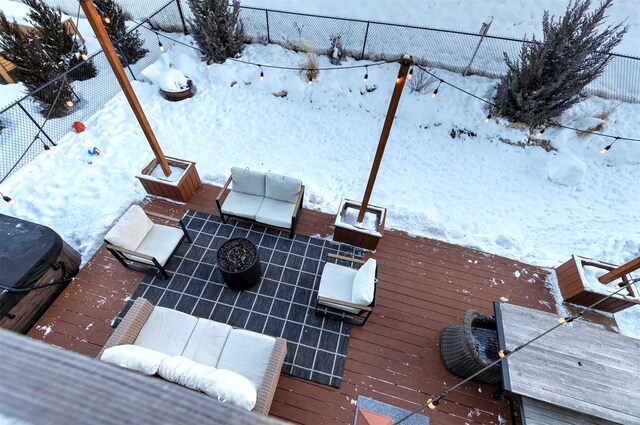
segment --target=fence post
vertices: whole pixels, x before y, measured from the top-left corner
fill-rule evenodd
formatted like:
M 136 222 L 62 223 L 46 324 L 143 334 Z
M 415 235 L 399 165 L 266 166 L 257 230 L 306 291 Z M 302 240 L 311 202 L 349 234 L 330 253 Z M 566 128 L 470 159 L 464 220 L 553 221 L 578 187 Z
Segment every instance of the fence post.
M 188 35 L 189 34 L 186 26 L 184 17 L 182 9 L 180 2 L 180 0 L 176 0 L 176 3 L 181 21 L 183 26 L 183 31 L 184 35 Z
M 366 31 L 365 29 L 365 34 L 362 51 L 360 60 L 363 60 L 364 58 L 365 49 L 368 35 L 369 28 L 370 22 L 367 22 Z
M 26 115 L 36 126 L 39 130 L 40 133 L 44 134 L 44 135 L 49 141 L 53 146 L 57 146 L 57 145 L 48 135 L 44 130 L 32 116 L 21 104 L 21 101 L 17 101 L 17 105 Z
M 129 63 L 121 48 L 119 43 L 118 42 L 115 46 L 118 50 L 119 51 L 123 61 L 124 61 L 125 65 L 129 71 L 132 76 L 133 79 L 137 81 L 137 79 L 132 69 L 131 68 Z
M 486 35 L 493 20 L 493 16 L 489 16 L 483 23 L 479 32 L 480 36 L 481 36 L 479 41 L 469 63 L 467 67 L 463 73 L 463 76 L 467 76 L 468 73 L 471 67 L 476 55 L 485 36 Z
M 270 33 L 269 20 L 269 16 L 267 8 L 266 10 L 265 8 L 266 20 L 267 38 L 268 44 L 271 44 Z

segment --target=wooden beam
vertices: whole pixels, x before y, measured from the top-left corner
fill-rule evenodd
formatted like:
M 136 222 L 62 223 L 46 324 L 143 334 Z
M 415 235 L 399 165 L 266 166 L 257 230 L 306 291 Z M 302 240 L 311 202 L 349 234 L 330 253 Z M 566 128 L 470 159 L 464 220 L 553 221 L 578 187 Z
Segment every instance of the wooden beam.
M 390 132 L 399 102 L 406 80 L 409 69 L 412 63 L 411 57 L 405 56 L 400 63 L 400 69 L 396 81 L 385 120 L 372 166 L 369 178 L 359 212 L 357 220 L 360 224 L 363 221 L 377 175 L 378 171 Z
M 98 13 L 92 0 L 80 0 L 80 4 L 89 22 L 122 89 L 157 160 L 166 176 L 170 176 L 171 172 L 170 168 L 159 144 L 136 96 L 127 77 L 109 37 L 102 23 L 100 15 Z
M 635 259 L 628 262 L 614 269 L 600 277 L 598 279 L 601 283 L 606 284 L 611 282 L 640 268 L 640 257 Z

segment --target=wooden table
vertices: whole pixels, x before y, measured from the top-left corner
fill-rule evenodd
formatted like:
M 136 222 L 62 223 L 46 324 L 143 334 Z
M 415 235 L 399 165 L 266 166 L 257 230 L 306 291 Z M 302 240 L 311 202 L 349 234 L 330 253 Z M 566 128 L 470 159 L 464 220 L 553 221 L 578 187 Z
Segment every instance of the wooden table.
M 502 361 L 503 387 L 512 393 L 563 408 L 586 415 L 621 424 L 640 424 L 640 340 L 607 331 L 601 326 L 580 319 L 555 330 Z M 500 349 L 512 350 L 558 324 L 559 316 L 527 308 L 496 302 L 494 306 L 496 316 Z

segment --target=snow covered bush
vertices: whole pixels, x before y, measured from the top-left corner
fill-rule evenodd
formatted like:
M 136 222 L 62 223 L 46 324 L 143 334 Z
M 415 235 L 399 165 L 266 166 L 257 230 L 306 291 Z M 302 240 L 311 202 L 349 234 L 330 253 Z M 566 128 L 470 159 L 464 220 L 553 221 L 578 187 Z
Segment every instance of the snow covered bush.
M 240 4 L 238 0 L 233 0 L 231 7 L 228 0 L 187 0 L 194 17 L 188 23 L 190 33 L 196 41 L 207 62 L 223 63 L 226 58 L 235 56 L 241 53 L 244 37 L 244 27 L 242 22 L 239 18 Z
M 14 72 L 17 80 L 23 83 L 29 92 L 39 88 L 65 71 L 64 63 L 59 61 L 52 61 L 45 51 L 40 39 L 34 32 L 23 32 L 15 22 L 9 22 L 0 10 L 0 49 L 4 57 L 16 65 Z M 51 117 L 58 117 L 66 115 L 68 109 L 65 103 L 65 99 L 70 99 L 72 94 L 69 83 L 60 79 L 46 87 L 34 93 L 34 98 L 38 100 L 43 108 L 41 112 L 46 116 L 51 111 Z M 57 96 L 59 90 L 61 95 Z
M 132 18 L 130 14 L 126 12 L 113 0 L 93 0 L 95 7 L 102 16 L 109 17 L 109 23 L 104 25 L 107 32 L 112 42 L 116 48 L 116 52 L 123 63 L 125 58 L 127 64 L 133 64 L 145 56 L 148 50 L 143 47 L 144 42 L 140 37 L 138 30 L 127 32 L 126 21 Z
M 414 67 L 414 72 L 412 78 L 407 80 L 407 83 L 412 93 L 414 92 L 423 93 L 434 83 L 439 80 L 417 67 Z
M 68 77 L 73 80 L 85 80 L 95 77 L 96 73 L 96 69 L 91 61 L 83 61 L 81 57 L 82 49 L 77 43 L 74 36 L 70 35 L 62 21 L 62 16 L 60 11 L 54 9 L 42 0 L 23 0 L 23 3 L 27 5 L 30 9 L 28 16 L 30 22 L 36 30 L 34 35 L 40 42 L 50 60 L 56 62 L 63 64 L 63 70 L 69 68 L 73 68 L 77 65 L 82 64 L 80 66 L 69 73 Z
M 305 74 L 309 83 L 315 80 L 319 74 L 320 71 L 319 68 L 318 56 L 315 53 L 307 52 L 303 61 L 300 66 L 300 72 Z
M 614 0 L 604 0 L 593 12 L 589 12 L 591 0 L 575 0 L 570 2 L 563 17 L 556 20 L 545 11 L 542 22 L 543 30 L 543 41 L 539 42 L 535 38 L 523 44 L 518 61 L 513 61 L 504 53 L 508 71 L 498 84 L 494 102 L 498 109 L 497 113 L 514 122 L 522 122 L 532 127 L 539 126 L 562 113 L 580 100 L 580 91 L 602 73 L 613 48 L 619 44 L 628 27 L 620 24 L 599 29 L 606 17 L 606 11 Z
M 342 43 L 341 36 L 334 35 L 330 39 L 330 47 L 327 53 L 331 64 L 335 65 L 339 65 L 347 58 L 347 54 Z

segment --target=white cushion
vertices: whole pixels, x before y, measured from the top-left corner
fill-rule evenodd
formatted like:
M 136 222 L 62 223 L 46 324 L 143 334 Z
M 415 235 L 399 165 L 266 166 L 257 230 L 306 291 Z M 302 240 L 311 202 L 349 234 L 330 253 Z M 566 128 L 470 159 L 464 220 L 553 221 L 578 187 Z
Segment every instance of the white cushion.
M 346 302 L 352 302 L 352 285 L 357 272 L 355 269 L 328 262 L 326 262 L 322 273 L 318 292 L 318 296 L 330 298 Z M 321 304 L 336 308 L 353 313 L 359 313 L 360 309 L 351 308 L 328 302 L 321 302 Z
M 140 244 L 134 251 L 155 257 L 161 266 L 164 266 L 184 235 L 183 230 L 180 228 L 162 225 L 154 224 L 150 231 Z M 129 254 L 123 253 L 129 259 L 152 265 L 153 261 L 149 260 Z
M 230 325 L 214 321 L 207 319 L 199 318 L 197 323 L 185 348 L 182 355 L 202 364 L 213 366 L 217 364 L 227 338 L 232 328 Z
M 209 373 L 215 370 L 215 367 L 201 364 L 183 356 L 173 356 L 164 358 L 161 362 L 157 372 L 157 374 L 168 381 L 173 382 L 191 389 L 199 390 L 203 378 Z
M 216 366 L 219 369 L 227 369 L 238 373 L 252 381 L 258 389 L 262 382 L 275 342 L 275 338 L 273 337 L 254 332 L 241 329 L 233 329 L 229 334 L 224 349 Z
M 105 350 L 101 356 L 102 361 L 129 369 L 137 371 L 146 375 L 153 375 L 157 372 L 162 360 L 166 358 L 166 354 L 150 349 L 134 345 L 126 344 L 111 347 Z
M 357 271 L 353 282 L 351 298 L 351 302 L 362 305 L 368 305 L 373 302 L 375 289 L 375 283 L 376 261 L 370 257 Z
M 251 410 L 255 406 L 257 398 L 257 391 L 255 385 L 243 376 L 228 370 L 221 369 L 217 369 L 203 376 L 200 382 L 200 390 L 222 402 L 227 402 L 246 409 Z
M 107 234 L 105 238 L 109 243 L 115 246 L 131 250 L 135 250 L 142 241 L 153 226 L 153 223 L 144 212 L 140 206 L 136 205 L 132 205 L 118 221 Z
M 250 170 L 247 168 L 231 167 L 232 185 L 232 191 L 235 191 L 260 196 L 265 196 L 265 173 Z
M 274 173 L 266 173 L 266 181 L 265 196 L 274 199 L 291 203 L 295 203 L 301 188 L 302 182 L 298 179 Z
M 221 207 L 222 213 L 247 218 L 254 219 L 263 201 L 264 197 L 240 192 L 231 191 L 227 196 Z
M 291 228 L 292 222 L 293 212 L 295 208 L 295 204 L 270 198 L 264 198 L 263 202 L 255 216 L 255 220 L 268 225 L 286 228 Z
M 144 325 L 134 343 L 135 345 L 144 347 L 159 351 L 171 356 L 175 356 L 182 355 L 184 349 L 198 321 L 196 317 L 171 309 L 156 306 Z

